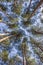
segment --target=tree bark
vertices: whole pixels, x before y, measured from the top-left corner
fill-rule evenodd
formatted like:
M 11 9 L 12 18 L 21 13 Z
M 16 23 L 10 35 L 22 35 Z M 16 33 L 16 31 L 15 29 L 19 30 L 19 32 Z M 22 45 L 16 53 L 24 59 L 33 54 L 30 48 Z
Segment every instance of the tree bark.
M 24 56 L 23 57 L 23 65 L 26 65 L 26 60 Z

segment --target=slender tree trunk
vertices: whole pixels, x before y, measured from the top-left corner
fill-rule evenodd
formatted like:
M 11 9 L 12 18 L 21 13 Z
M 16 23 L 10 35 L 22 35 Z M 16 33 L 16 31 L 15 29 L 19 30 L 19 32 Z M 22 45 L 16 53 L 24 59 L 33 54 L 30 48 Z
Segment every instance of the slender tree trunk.
M 23 65 L 26 65 L 26 60 L 24 56 L 23 57 Z
M 23 65 L 24 65 L 24 55 L 23 57 Z

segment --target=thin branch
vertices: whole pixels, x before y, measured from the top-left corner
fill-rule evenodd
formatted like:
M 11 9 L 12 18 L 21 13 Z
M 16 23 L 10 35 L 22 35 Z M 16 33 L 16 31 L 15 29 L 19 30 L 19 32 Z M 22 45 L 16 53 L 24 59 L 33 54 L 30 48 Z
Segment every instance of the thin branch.
M 31 1 L 33 0 L 30 0 L 30 3 L 27 10 L 26 14 L 27 14 L 30 8 L 31 4 Z
M 0 43 L 11 37 L 12 36 L 6 36 L 8 37 L 4 37 L 3 39 L 0 39 Z
M 41 44 L 39 43 L 41 42 L 38 42 L 34 39 L 31 37 L 30 37 L 32 44 L 33 44 L 41 49 L 42 52 L 43 50 L 43 48 Z
M 13 36 L 15 35 L 13 34 L 14 35 L 10 35 L 5 37 L 1 39 L 0 38 L 0 43 L 12 37 Z M 3 33 L 2 35 L 4 35 Z
M 30 0 L 29 9 L 31 5 L 31 1 L 33 0 Z
M 43 34 L 43 32 L 32 30 L 37 34 Z
M 43 2 L 43 0 L 41 0 L 36 7 L 31 15 L 30 15 L 29 19 L 34 15 L 36 11 L 40 6 Z
M 0 33 L 0 37 L 1 36 L 9 35 L 9 33 Z

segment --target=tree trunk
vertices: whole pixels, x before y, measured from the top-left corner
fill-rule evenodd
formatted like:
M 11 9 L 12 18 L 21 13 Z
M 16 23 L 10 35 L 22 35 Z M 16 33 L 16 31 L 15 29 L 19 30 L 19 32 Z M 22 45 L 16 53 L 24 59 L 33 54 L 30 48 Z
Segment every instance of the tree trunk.
M 24 56 L 23 57 L 23 65 L 26 65 L 26 60 Z

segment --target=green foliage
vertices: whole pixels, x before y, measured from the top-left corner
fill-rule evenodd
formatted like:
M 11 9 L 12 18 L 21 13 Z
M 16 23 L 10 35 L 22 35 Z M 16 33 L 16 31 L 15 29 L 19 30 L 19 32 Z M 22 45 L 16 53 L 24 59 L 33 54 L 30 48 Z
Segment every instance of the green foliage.
M 13 58 L 9 60 L 9 64 L 7 65 L 16 65 L 15 62 L 15 60 Z
M 31 13 L 29 11 L 26 15 L 26 13 L 22 15 L 22 17 L 28 19 L 30 17 Z
M 30 58 L 27 58 L 27 65 L 36 65 L 37 64 L 35 60 L 34 58 L 33 60 L 30 56 Z
M 9 28 L 11 29 L 15 29 L 19 27 L 18 26 L 15 22 L 15 24 L 9 24 Z
M 10 15 L 9 19 L 11 22 L 12 23 L 18 22 L 18 18 L 12 18 Z
M 26 43 L 22 43 L 20 46 L 20 48 L 24 57 L 26 57 L 27 51 L 28 48 Z
M 16 14 L 20 15 L 21 9 L 22 9 L 22 5 L 20 4 L 15 4 L 13 5 L 14 9 L 13 7 L 13 12 L 17 13 Z
M 22 39 L 22 37 L 25 37 L 26 36 L 27 38 L 24 38 L 22 43 L 20 42 L 21 43 L 19 49 L 22 54 L 21 54 L 24 57 L 22 58 L 22 62 L 25 62 L 26 61 L 27 62 L 27 65 L 37 65 L 37 63 L 36 63 L 35 59 L 30 57 L 31 54 L 31 51 L 28 48 L 29 46 L 27 44 L 29 42 L 30 45 L 30 42 L 33 43 L 36 47 L 34 50 L 36 54 L 38 54 L 38 55 L 41 58 L 41 61 L 43 61 L 43 53 L 42 50 L 43 50 L 43 46 L 41 45 L 42 44 L 41 41 L 40 41 L 41 39 L 38 40 L 35 38 L 34 37 L 29 37 L 25 35 L 25 31 L 23 31 L 24 33 L 23 35 L 22 32 L 19 32 L 19 30 L 22 30 L 20 29 L 19 25 L 21 25 L 21 26 L 23 29 L 26 28 L 25 30 L 26 30 L 27 33 L 28 34 L 27 28 L 29 27 L 29 33 L 32 32 L 33 36 L 35 35 L 35 37 L 37 36 L 38 38 L 43 35 L 38 34 L 40 31 L 43 32 L 43 26 L 41 28 L 39 28 L 39 25 L 36 26 L 33 26 L 31 27 L 31 31 L 30 30 L 31 21 L 29 21 L 33 15 L 34 15 L 37 9 L 42 3 L 40 3 L 38 4 L 39 6 L 36 7 L 34 10 L 33 13 L 32 13 L 28 11 L 28 13 L 25 13 L 23 15 L 21 15 L 22 13 L 21 13 L 21 10 L 22 10 L 22 4 L 26 1 L 27 2 L 27 0 L 0 0 L 2 2 L 2 1 L 4 2 L 7 1 L 6 4 L 5 3 L 2 5 L 2 4 L 0 5 L 0 10 L 2 11 L 2 13 L 4 13 L 6 17 L 5 18 L 8 17 L 9 22 L 7 21 L 7 23 L 1 20 L 3 20 L 2 18 L 4 18 L 3 15 L 2 18 L 0 17 L 0 22 L 4 22 L 5 24 L 7 24 L 9 30 L 8 32 L 10 32 L 10 35 L 13 35 L 13 38 L 12 39 L 9 39 L 7 38 L 7 40 L 5 40 L 2 43 L 0 43 L 0 46 L 3 47 L 1 48 L 2 49 L 2 52 L 0 53 L 0 58 L 2 58 L 2 61 L 4 61 L 4 62 L 8 61 L 8 63 L 9 65 L 16 65 L 16 62 L 18 63 L 19 62 L 20 63 L 21 60 L 20 57 L 17 55 L 15 57 L 12 58 L 10 60 L 8 59 L 8 55 L 9 53 L 8 52 L 9 50 L 3 50 L 3 49 L 8 49 L 8 47 L 12 48 L 13 44 L 14 43 L 15 46 L 17 45 L 15 43 L 16 40 L 18 42 L 18 40 L 21 40 Z M 9 8 L 11 7 L 10 11 L 11 10 L 11 12 L 16 13 L 15 15 L 17 14 L 18 15 L 18 17 L 15 16 L 15 18 L 13 18 L 14 17 L 9 15 Z M 22 24 L 18 24 L 19 23 L 18 17 L 20 17 L 21 16 L 21 18 L 23 18 L 23 21 L 21 22 Z M 3 38 L 3 36 L 2 37 L 0 36 L 0 39 L 2 39 Z M 10 43 L 12 43 L 12 46 L 10 47 Z M 30 38 L 30 41 L 29 40 L 27 40 L 27 38 Z M 38 48 L 40 48 L 41 49 L 41 51 Z M 6 6 L 3 6 L 3 5 L 6 5 Z M 13 1 L 12 3 L 10 2 Z M 8 6 L 10 7 L 8 8 Z M 12 40 L 14 41 L 12 42 Z M 18 48 L 18 45 L 17 48 Z M 12 3 L 14 3 L 12 4 Z M 27 8 L 27 9 L 29 9 Z M 22 24 L 24 24 L 22 25 Z M 33 32 L 35 32 L 33 33 Z M 6 37 L 4 36 L 4 37 Z M 43 40 L 42 41 L 43 42 Z M 37 48 L 37 47 L 39 47 Z M 4 48 L 2 49 L 2 48 Z M 25 63 L 24 64 L 25 65 Z M 29 1 L 28 1 L 29 2 Z M 41 2 L 41 1 L 40 1 Z M 43 12 L 43 11 L 42 12 Z M 12 14 L 12 13 L 11 13 Z M 24 27 L 24 28 L 23 27 Z M 18 29 L 19 29 L 19 30 Z M 4 31 L 5 32 L 5 31 Z M 36 33 L 37 33 L 37 34 Z M 14 38 L 14 39 L 13 39 Z M 11 41 L 11 42 L 10 41 Z M 19 43 L 18 44 L 19 44 Z
M 0 5 L 0 10 L 3 10 L 1 11 L 5 12 L 7 8 L 2 5 Z
M 11 0 L 6 0 L 7 2 L 11 2 Z
M 31 21 L 23 21 L 23 25 L 26 27 L 31 27 Z
M 10 42 L 8 38 L 7 40 L 6 40 L 1 43 L 0 43 L 2 46 L 7 48 L 10 44 Z
M 7 50 L 3 50 L 3 52 L 1 54 L 2 59 L 5 63 L 8 59 L 8 54 Z
M 2 17 L 0 17 L 0 22 L 2 22 Z

